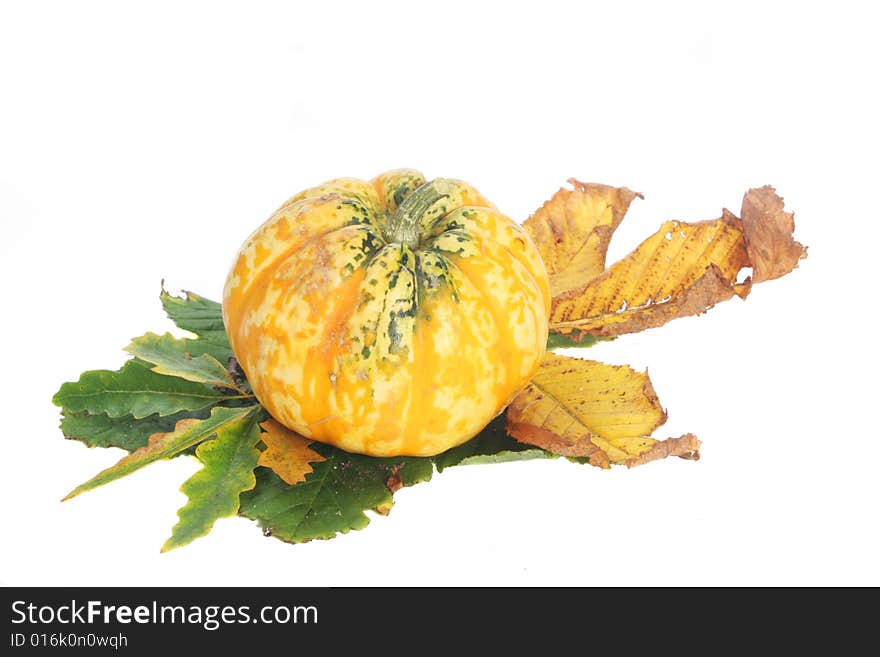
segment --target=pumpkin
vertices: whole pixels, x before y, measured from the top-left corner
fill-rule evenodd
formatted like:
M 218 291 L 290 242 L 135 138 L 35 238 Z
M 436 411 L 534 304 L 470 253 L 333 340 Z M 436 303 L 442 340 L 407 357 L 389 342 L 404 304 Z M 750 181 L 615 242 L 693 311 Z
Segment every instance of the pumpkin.
M 281 206 L 243 245 L 228 276 L 223 297 L 223 316 L 233 351 L 259 401 L 277 421 L 304 436 L 354 452 L 377 456 L 430 456 L 473 438 L 527 384 L 545 353 L 550 303 L 548 277 L 537 248 L 521 227 L 501 213 L 470 185 L 450 178 L 427 182 L 419 172 L 407 169 L 387 172 L 369 182 L 349 178 L 337 179 L 299 193 Z

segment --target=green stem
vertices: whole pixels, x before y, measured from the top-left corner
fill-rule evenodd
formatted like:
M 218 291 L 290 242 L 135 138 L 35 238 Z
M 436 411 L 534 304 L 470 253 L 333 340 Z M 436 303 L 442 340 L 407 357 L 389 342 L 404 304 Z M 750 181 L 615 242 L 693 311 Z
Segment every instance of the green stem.
M 449 196 L 449 182 L 445 179 L 440 178 L 424 184 L 419 187 L 403 201 L 386 225 L 385 236 L 389 242 L 401 243 L 411 248 L 418 247 L 420 239 L 420 220 L 436 203 Z

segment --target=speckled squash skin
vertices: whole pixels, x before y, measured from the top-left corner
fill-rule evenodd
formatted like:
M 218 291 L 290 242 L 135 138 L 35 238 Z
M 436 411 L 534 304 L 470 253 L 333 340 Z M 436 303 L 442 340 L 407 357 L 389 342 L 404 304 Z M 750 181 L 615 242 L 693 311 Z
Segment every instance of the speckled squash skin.
M 225 285 L 222 315 L 234 352 L 261 404 L 281 423 L 307 437 L 351 451 L 376 456 L 436 454 L 469 440 L 500 412 L 533 375 L 546 349 L 550 300 L 547 274 L 537 249 L 521 227 L 502 214 L 471 186 L 458 180 L 438 179 L 428 183 L 418 171 L 395 169 L 368 182 L 349 178 L 333 180 L 302 192 L 285 203 L 243 244 Z

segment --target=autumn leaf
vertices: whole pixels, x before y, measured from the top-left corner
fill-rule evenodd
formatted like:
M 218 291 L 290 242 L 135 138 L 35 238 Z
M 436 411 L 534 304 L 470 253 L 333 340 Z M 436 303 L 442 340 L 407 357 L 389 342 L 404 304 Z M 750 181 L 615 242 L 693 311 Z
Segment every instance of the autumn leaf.
M 193 356 L 190 342 L 194 345 L 198 342 L 176 338 L 167 332 L 162 336 L 152 333 L 148 333 L 135 339 L 126 347 L 126 351 L 135 357 L 152 364 L 151 370 L 159 374 L 177 377 L 189 381 L 224 387 L 241 392 L 236 386 L 228 369 L 209 353 Z
M 601 273 L 605 268 L 605 257 L 612 234 L 623 218 L 630 204 L 636 197 L 642 198 L 641 194 L 627 189 L 598 184 L 580 182 L 573 178 L 568 181 L 574 189 L 562 188 L 548 201 L 522 224 L 537 246 L 548 272 L 551 295 L 555 297 L 568 290 L 578 288 Z
M 209 438 L 222 428 L 243 418 L 257 410 L 258 405 L 239 408 L 214 407 L 209 418 L 202 420 L 191 418 L 178 421 L 173 431 L 165 433 L 157 433 L 150 437 L 146 446 L 136 450 L 123 458 L 117 463 L 76 488 L 62 499 L 66 500 L 132 473 L 149 464 L 158 460 L 171 457 Z
M 793 239 L 794 225 L 794 215 L 784 211 L 783 199 L 778 196 L 773 187 L 765 186 L 760 188 L 750 190 L 744 197 L 741 210 L 743 230 L 747 249 L 753 270 L 752 278 L 755 283 L 778 278 L 792 271 L 797 265 L 799 260 L 806 257 L 807 248 Z
M 307 474 L 314 472 L 310 463 L 325 461 L 324 457 L 309 447 L 312 441 L 270 419 L 260 424 L 263 431 L 260 437 L 267 448 L 259 455 L 259 465 L 272 469 L 286 483 L 292 485 L 305 480 Z
M 691 223 L 668 221 L 633 252 L 598 276 L 553 298 L 550 321 L 551 332 L 567 336 L 573 343 L 588 336 L 613 336 L 659 326 L 674 318 L 698 314 L 735 295 L 745 298 L 753 283 L 780 276 L 792 270 L 807 251 L 792 238 L 793 216 L 783 211 L 782 201 L 769 186 L 748 191 L 743 202 L 743 220 L 725 210 L 722 217 L 716 220 Z M 739 273 L 747 267 L 754 267 L 753 279 L 738 280 Z
M 655 443 L 652 448 L 637 457 L 628 459 L 625 463 L 629 468 L 671 456 L 676 456 L 688 460 L 699 460 L 700 456 L 699 450 L 701 442 L 694 434 L 689 433 L 676 438 L 669 438 Z
M 219 425 L 216 430 L 216 438 L 201 443 L 196 450 L 196 457 L 204 466 L 181 486 L 181 490 L 190 499 L 178 512 L 179 522 L 173 527 L 171 536 L 162 547 L 162 552 L 185 545 L 210 532 L 217 519 L 236 515 L 239 510 L 241 493 L 254 488 L 256 481 L 254 473 L 260 453 L 256 446 L 260 439 L 260 433 L 257 427 L 257 419 L 253 413 Z
M 645 241 L 632 253 L 585 286 L 554 298 L 552 302 L 550 324 L 552 332 L 568 333 L 607 336 L 635 332 L 661 325 L 674 318 L 704 312 L 707 308 L 736 294 L 746 297 L 750 283 L 736 284 L 737 273 L 749 263 L 742 234 L 738 226 L 725 218 L 716 221 L 688 224 L 676 221 L 666 222 L 659 231 Z
M 700 443 L 695 437 L 663 443 L 650 437 L 654 430 L 666 421 L 666 415 L 646 373 L 639 373 L 626 366 L 615 366 L 548 353 L 530 384 L 513 401 L 507 409 L 507 430 L 517 440 L 562 455 L 572 457 L 588 457 L 591 464 L 607 468 L 610 463 L 635 465 L 668 455 L 681 455 L 695 451 Z

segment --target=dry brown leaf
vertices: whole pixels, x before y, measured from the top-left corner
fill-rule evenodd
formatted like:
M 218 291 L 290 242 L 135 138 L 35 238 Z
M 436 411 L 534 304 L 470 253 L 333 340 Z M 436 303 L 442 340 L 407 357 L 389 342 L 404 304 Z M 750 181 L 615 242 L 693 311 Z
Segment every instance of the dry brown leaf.
M 648 436 L 667 419 L 646 373 L 637 372 L 631 368 L 572 358 L 548 353 L 531 382 L 513 401 L 507 409 L 507 431 L 516 439 L 564 456 L 589 458 L 591 464 L 607 468 L 611 463 L 633 465 L 696 450 L 694 442 L 681 439 L 660 442 Z
M 605 258 L 611 236 L 621 221 L 633 199 L 642 195 L 625 188 L 617 188 L 605 185 L 580 182 L 573 178 L 568 181 L 574 189 L 562 188 L 548 201 L 524 222 L 524 227 L 537 245 L 548 272 L 552 297 L 571 289 L 579 288 L 605 270 Z
M 550 330 L 577 340 L 585 335 L 612 336 L 657 327 L 675 318 L 698 314 L 735 295 L 745 298 L 751 289 L 752 278 L 736 283 L 743 268 L 753 267 L 755 282 L 781 276 L 792 270 L 806 253 L 805 249 L 792 239 L 793 216 L 783 211 L 782 201 L 769 186 L 748 191 L 743 202 L 744 221 L 726 210 L 720 219 L 695 223 L 669 221 L 631 253 L 589 283 L 554 297 L 550 321 Z
M 699 449 L 701 442 L 694 434 L 689 433 L 677 438 L 671 438 L 658 442 L 648 451 L 636 457 L 629 459 L 626 463 L 627 467 L 633 467 L 671 456 L 676 456 L 688 460 L 699 460 L 700 456 Z
M 725 209 L 720 219 L 693 223 L 669 221 L 628 256 L 603 272 L 608 241 L 636 194 L 626 189 L 572 182 L 575 190 L 561 190 L 525 223 L 544 259 L 550 276 L 553 298 L 549 329 L 578 342 L 586 336 L 615 336 L 661 325 L 674 318 L 702 313 L 715 304 L 736 295 L 746 298 L 753 283 L 779 277 L 794 269 L 807 250 L 793 239 L 794 221 L 771 186 L 748 190 L 742 202 L 742 220 Z M 507 408 L 507 430 L 515 439 L 567 457 L 587 457 L 591 464 L 606 468 L 613 464 L 638 465 L 671 456 L 698 460 L 700 441 L 692 433 L 658 442 L 649 435 L 667 419 L 645 372 L 548 354 L 530 383 Z M 739 280 L 747 268 L 752 268 L 752 277 Z
M 658 326 L 676 317 L 697 314 L 737 293 L 746 296 L 749 285 L 735 286 L 737 273 L 749 263 L 741 228 L 735 216 L 727 215 L 719 220 L 689 224 L 670 220 L 634 251 L 581 289 L 571 291 L 553 299 L 550 322 L 552 331 L 565 334 L 573 332 L 601 336 L 608 336 L 634 332 Z
M 752 278 L 756 283 L 781 277 L 797 267 L 798 261 L 806 257 L 808 249 L 793 239 L 794 225 L 793 213 L 785 212 L 782 198 L 777 195 L 773 187 L 765 186 L 757 189 L 750 189 L 744 196 L 741 213 L 746 246 L 753 269 Z
M 312 441 L 272 420 L 267 420 L 259 425 L 263 430 L 261 438 L 267 449 L 262 452 L 259 458 L 258 464 L 272 469 L 279 477 L 287 483 L 292 485 L 305 480 L 307 474 L 314 472 L 310 464 L 326 460 L 322 455 L 316 452 L 309 447 Z

